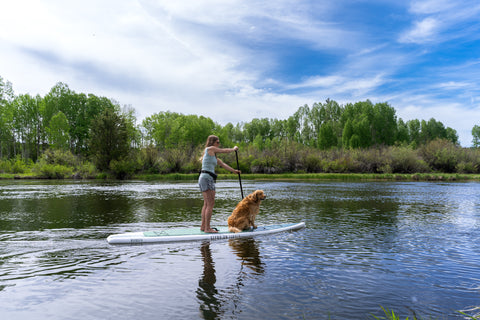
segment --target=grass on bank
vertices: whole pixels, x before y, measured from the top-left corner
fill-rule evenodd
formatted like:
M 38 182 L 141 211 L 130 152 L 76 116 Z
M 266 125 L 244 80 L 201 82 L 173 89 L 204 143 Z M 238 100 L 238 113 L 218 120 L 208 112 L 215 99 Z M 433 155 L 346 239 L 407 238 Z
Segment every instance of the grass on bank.
M 345 173 L 283 173 L 281 174 L 242 174 L 240 179 L 247 180 L 329 180 L 352 181 L 476 181 L 480 180 L 480 174 L 457 174 L 435 173 L 397 174 Z M 100 173 L 87 177 L 80 177 L 72 175 L 40 174 L 31 172 L 25 173 L 0 173 L 0 179 L 8 180 L 9 179 L 75 179 L 100 179 L 105 180 L 115 179 L 115 176 L 105 173 Z M 174 181 L 180 180 L 184 181 L 193 180 L 198 180 L 199 173 L 170 173 L 168 174 L 143 174 L 133 175 L 129 180 L 140 180 L 153 181 L 157 180 Z M 225 180 L 237 180 L 239 176 L 232 174 L 219 174 L 218 181 Z
M 399 174 L 372 174 L 368 173 L 364 174 L 358 173 L 284 173 L 280 174 L 241 174 L 241 179 L 246 180 L 331 180 L 354 181 L 368 180 L 403 181 L 457 181 L 480 180 L 480 174 L 455 174 L 433 173 Z M 170 174 L 143 174 L 134 176 L 134 179 L 145 180 L 194 180 L 198 179 L 198 173 L 190 174 L 185 174 L 174 173 Z M 225 180 L 236 180 L 239 176 L 232 174 L 219 174 L 218 181 Z

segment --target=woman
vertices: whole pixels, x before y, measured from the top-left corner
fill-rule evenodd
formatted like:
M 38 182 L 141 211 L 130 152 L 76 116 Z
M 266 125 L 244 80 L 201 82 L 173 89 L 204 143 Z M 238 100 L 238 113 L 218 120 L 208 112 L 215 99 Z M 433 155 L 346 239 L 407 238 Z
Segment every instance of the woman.
M 232 168 L 216 157 L 217 153 L 230 153 L 238 150 L 237 145 L 233 148 L 219 148 L 220 142 L 218 137 L 214 135 L 210 135 L 207 140 L 205 150 L 202 159 L 202 170 L 199 179 L 199 185 L 203 195 L 204 201 L 201 214 L 202 220 L 200 230 L 209 233 L 215 233 L 219 231 L 214 228 L 211 228 L 210 224 L 215 200 L 215 180 L 216 182 L 215 167 L 217 164 L 223 168 L 233 173 L 240 174 L 241 172 Z

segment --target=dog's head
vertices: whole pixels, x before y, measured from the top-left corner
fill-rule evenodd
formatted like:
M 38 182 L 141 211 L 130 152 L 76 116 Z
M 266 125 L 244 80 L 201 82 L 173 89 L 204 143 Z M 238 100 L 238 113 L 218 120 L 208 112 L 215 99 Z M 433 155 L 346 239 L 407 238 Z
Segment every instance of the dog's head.
M 257 203 L 260 203 L 261 201 L 266 199 L 266 196 L 263 190 L 257 190 L 247 196 L 249 199 L 250 200 Z

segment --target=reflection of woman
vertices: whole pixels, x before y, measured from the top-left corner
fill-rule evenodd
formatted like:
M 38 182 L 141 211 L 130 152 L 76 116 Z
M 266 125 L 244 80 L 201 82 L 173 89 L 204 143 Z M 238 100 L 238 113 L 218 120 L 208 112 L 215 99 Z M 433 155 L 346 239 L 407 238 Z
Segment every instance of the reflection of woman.
M 210 226 L 213 209 L 215 202 L 215 182 L 216 178 L 215 171 L 215 167 L 217 164 L 229 171 L 238 174 L 241 172 L 232 168 L 216 157 L 217 153 L 230 153 L 239 149 L 236 145 L 234 148 L 219 148 L 220 142 L 218 136 L 210 135 L 207 140 L 206 147 L 202 159 L 202 170 L 199 179 L 199 185 L 203 195 L 204 201 L 201 214 L 202 220 L 200 229 L 205 232 L 210 233 L 216 233 L 218 231 Z
M 199 281 L 199 287 L 197 291 L 197 297 L 203 302 L 200 306 L 201 311 L 204 319 L 216 319 L 219 315 L 220 301 L 216 297 L 218 292 L 215 286 L 216 280 L 215 270 L 211 252 L 209 242 L 204 242 L 201 247 L 201 251 L 203 262 L 204 267 L 202 276 Z
M 243 312 L 238 309 L 237 303 L 240 299 L 241 293 L 240 288 L 244 282 L 244 278 L 247 274 L 243 267 L 246 266 L 252 270 L 254 275 L 260 275 L 264 273 L 264 266 L 260 258 L 260 254 L 258 246 L 254 239 L 236 239 L 228 241 L 235 254 L 242 260 L 239 273 L 236 278 L 229 275 L 228 280 L 236 280 L 230 286 L 221 290 L 217 290 L 216 285 L 216 275 L 215 266 L 210 248 L 210 242 L 204 242 L 201 246 L 201 253 L 203 264 L 203 273 L 199 280 L 199 286 L 196 291 L 199 304 L 200 311 L 204 319 L 222 319 L 226 309 L 235 314 Z M 233 302 L 234 308 L 233 312 L 230 306 Z

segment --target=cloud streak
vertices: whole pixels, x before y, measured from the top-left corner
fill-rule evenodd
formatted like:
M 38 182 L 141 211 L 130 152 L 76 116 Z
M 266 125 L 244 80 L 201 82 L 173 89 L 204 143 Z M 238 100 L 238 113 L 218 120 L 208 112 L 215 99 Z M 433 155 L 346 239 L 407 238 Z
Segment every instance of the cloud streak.
M 479 87 L 473 79 L 478 79 L 480 69 L 478 57 L 474 54 L 478 48 L 480 5 L 473 1 L 430 0 L 405 3 L 378 1 L 353 3 L 342 0 L 330 1 L 299 1 L 207 0 L 185 1 L 149 0 L 62 1 L 56 0 L 17 0 L 0 4 L 0 75 L 13 83 L 14 89 L 21 93 L 46 94 L 57 81 L 65 82 L 75 91 L 107 96 L 135 108 L 140 119 L 158 112 L 167 110 L 207 116 L 223 124 L 264 117 L 285 119 L 296 111 L 300 105 L 323 101 L 328 98 L 344 103 L 369 99 L 375 102 L 389 102 L 404 120 L 411 118 L 428 119 L 433 117 L 458 131 L 463 145 L 470 145 L 471 138 L 469 132 L 479 117 Z M 459 119 L 462 112 L 469 115 L 469 119 Z

